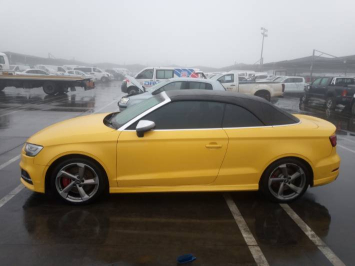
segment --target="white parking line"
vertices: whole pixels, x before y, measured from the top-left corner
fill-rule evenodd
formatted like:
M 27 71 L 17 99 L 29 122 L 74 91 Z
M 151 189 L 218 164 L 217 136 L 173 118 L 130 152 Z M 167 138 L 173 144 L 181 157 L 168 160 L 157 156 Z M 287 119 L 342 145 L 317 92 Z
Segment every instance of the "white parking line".
M 18 158 L 19 160 L 21 155 L 19 155 L 15 157 L 6 162 L 1 165 L 0 166 L 0 170 L 1 170 L 12 163 L 18 160 Z
M 235 203 L 231 197 L 229 193 L 224 193 L 224 197 L 229 208 L 236 222 L 251 253 L 257 265 L 262 266 L 267 266 L 269 265 L 265 257 L 257 243 L 254 237 L 250 231 L 244 219 Z
M 3 206 L 17 194 L 24 188 L 24 186 L 22 183 L 19 185 L 8 194 L 1 199 L 0 200 L 0 209 Z
M 332 264 L 332 265 L 339 266 L 345 266 L 345 265 L 335 254 L 316 234 L 300 217 L 296 214 L 288 204 L 280 204 L 280 205 L 291 218 L 301 229 L 308 237 L 318 248 Z
M 355 151 L 344 146 L 337 144 L 337 148 L 338 147 L 342 148 L 350 152 L 355 153 Z
M 348 138 L 341 138 L 338 140 L 345 140 L 350 142 L 355 143 L 355 141 L 347 139 Z

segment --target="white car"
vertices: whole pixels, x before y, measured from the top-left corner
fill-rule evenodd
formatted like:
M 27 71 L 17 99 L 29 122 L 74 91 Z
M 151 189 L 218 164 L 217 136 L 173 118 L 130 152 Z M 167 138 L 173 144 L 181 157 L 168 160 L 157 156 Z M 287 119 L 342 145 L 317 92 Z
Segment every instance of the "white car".
M 73 76 L 79 76 L 85 78 L 89 78 L 93 80 L 94 80 L 94 77 L 90 75 L 79 70 L 69 70 L 65 73 L 68 75 Z
M 16 72 L 16 75 L 50 75 L 49 73 L 41 69 L 27 69 L 27 70 L 20 72 Z
M 86 73 L 87 74 L 88 74 L 95 78 L 94 79 L 95 81 L 108 82 L 110 79 L 110 74 L 104 71 L 99 68 L 95 67 L 75 67 L 74 70 L 78 70 Z
M 271 97 L 278 97 L 283 96 L 284 89 L 284 85 L 279 83 L 272 83 L 268 82 L 264 83 L 249 81 L 243 81 L 239 82 L 239 77 L 238 72 L 228 72 L 230 73 L 225 73 L 221 75 L 210 78 L 213 80 L 217 80 L 225 87 L 227 91 L 232 91 L 242 93 L 242 94 L 253 95 L 264 98 L 269 101 L 271 100 Z
M 273 82 L 277 82 L 282 83 L 285 85 L 285 93 L 303 93 L 304 91 L 305 85 L 308 85 L 303 77 L 293 76 L 286 76 L 284 77 L 280 77 L 274 80 Z

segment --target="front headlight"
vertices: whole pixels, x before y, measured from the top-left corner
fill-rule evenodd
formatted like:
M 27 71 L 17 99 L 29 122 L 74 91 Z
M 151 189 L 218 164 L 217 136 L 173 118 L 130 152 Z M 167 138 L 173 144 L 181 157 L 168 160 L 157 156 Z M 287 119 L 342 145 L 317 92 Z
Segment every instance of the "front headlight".
M 27 143 L 26 142 L 25 149 L 26 155 L 32 157 L 36 156 L 43 148 L 43 147 L 38 145 Z
M 124 105 L 127 104 L 130 99 L 128 98 L 124 98 L 126 97 L 122 98 L 121 97 L 120 104 Z

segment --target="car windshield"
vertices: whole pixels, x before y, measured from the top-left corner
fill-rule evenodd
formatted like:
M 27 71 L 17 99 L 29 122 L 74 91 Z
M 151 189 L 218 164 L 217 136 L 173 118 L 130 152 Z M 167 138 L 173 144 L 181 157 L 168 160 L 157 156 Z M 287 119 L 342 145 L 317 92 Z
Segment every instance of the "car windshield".
M 153 86 L 145 90 L 152 93 L 153 92 L 156 90 L 157 90 L 169 82 L 170 82 L 169 78 L 168 80 L 165 80 L 156 84 Z
M 113 126 L 116 128 L 119 128 L 128 122 L 142 113 L 155 106 L 164 101 L 164 97 L 160 95 L 156 96 L 148 99 L 136 104 L 124 111 L 119 113 L 113 117 L 111 121 Z

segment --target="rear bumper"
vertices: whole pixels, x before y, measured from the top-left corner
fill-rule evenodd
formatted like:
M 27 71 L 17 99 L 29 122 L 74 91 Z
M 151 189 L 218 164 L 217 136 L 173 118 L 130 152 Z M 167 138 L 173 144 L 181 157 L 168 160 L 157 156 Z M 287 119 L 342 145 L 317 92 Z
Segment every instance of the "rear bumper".
M 314 175 L 313 186 L 318 186 L 327 184 L 332 182 L 338 178 L 339 172 L 340 162 L 340 158 L 336 152 L 335 154 L 325 159 L 324 159 L 318 163 L 314 170 Z
M 351 96 L 341 97 L 340 96 L 335 98 L 336 104 L 341 104 L 346 106 L 350 106 L 354 100 L 354 97 Z

